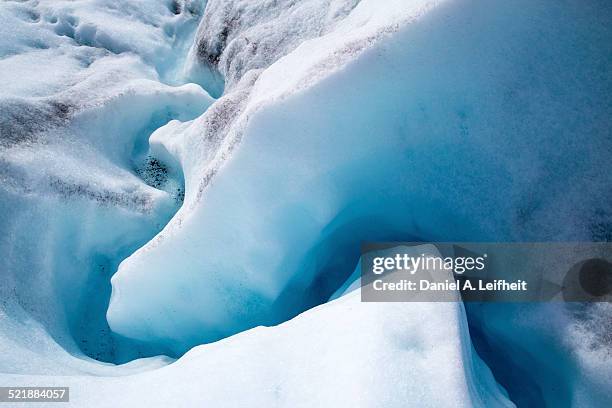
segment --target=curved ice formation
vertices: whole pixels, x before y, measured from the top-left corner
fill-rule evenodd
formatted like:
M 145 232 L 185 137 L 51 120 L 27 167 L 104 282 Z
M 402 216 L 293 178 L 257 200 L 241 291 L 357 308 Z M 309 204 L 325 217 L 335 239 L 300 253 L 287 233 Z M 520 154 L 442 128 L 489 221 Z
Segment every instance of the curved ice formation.
M 249 129 L 259 118 L 282 100 L 284 109 L 291 109 L 288 95 L 308 86 L 305 80 L 317 83 L 380 39 L 420 16 L 433 6 L 428 0 L 409 3 L 395 2 L 382 9 L 369 2 L 361 2 L 345 19 L 334 23 L 334 30 L 314 40 L 303 42 L 293 54 L 287 55 L 258 76 L 260 71 L 249 71 L 203 115 L 189 124 L 171 123 L 152 136 L 153 143 L 162 147 L 179 161 L 185 175 L 185 204 L 166 229 L 122 264 L 113 280 L 113 293 L 107 317 L 113 330 L 128 337 L 162 344 L 180 353 L 204 341 L 213 341 L 258 324 L 278 323 L 328 298 L 338 280 L 343 280 L 342 269 L 353 268 L 348 257 L 331 281 L 315 282 L 316 275 L 324 276 L 325 258 L 337 252 L 338 246 L 328 245 L 317 251 L 316 245 L 326 243 L 316 238 L 321 234 L 334 234 L 332 220 L 341 227 L 343 207 L 353 193 L 348 184 L 346 190 L 329 193 L 325 190 L 343 182 L 342 177 L 351 176 L 349 167 L 336 181 L 320 179 L 325 185 L 318 195 L 317 177 L 343 164 L 332 159 L 336 150 L 323 151 L 320 140 L 341 124 L 322 120 L 311 125 L 308 117 L 289 121 L 283 133 L 294 134 L 290 142 L 277 132 L 276 124 L 265 130 L 269 138 L 264 144 L 249 136 Z M 354 240 L 348 243 L 342 236 L 335 244 L 348 246 L 357 242 L 360 225 L 355 225 Z M 226 165 L 225 160 L 245 133 L 245 140 Z M 226 12 L 212 2 L 207 5 L 207 13 Z M 371 145 L 365 140 L 354 147 L 365 153 Z M 291 171 L 283 171 L 279 180 L 277 170 L 286 168 L 295 160 L 299 160 Z M 336 143 L 343 144 L 342 137 L 349 137 L 351 130 L 347 129 L 338 135 Z M 267 30 L 253 30 L 253 35 L 267 36 Z M 355 165 L 368 165 L 359 162 L 361 153 L 355 152 Z M 359 205 L 361 193 L 356 191 L 354 204 Z M 253 141 L 257 150 L 245 155 Z M 352 106 L 346 106 L 345 117 L 353 112 Z M 382 150 L 395 148 L 390 140 Z M 231 41 L 225 50 L 237 49 Z M 315 194 L 305 195 L 305 187 Z M 224 172 L 216 174 L 222 163 Z M 235 51 L 236 60 L 244 57 Z M 284 78 L 290 72 L 296 78 Z M 293 111 L 302 117 L 299 107 Z M 236 244 L 241 251 L 230 250 Z M 211 19 L 228 17 L 212 15 Z M 251 22 L 259 28 L 259 20 Z M 198 37 L 196 44 L 206 40 Z M 311 290 L 318 284 L 321 290 Z
M 290 52 L 270 65 L 241 76 L 247 42 L 240 40 L 244 31 L 252 43 L 267 32 L 236 23 L 236 32 L 227 27 L 229 43 L 221 51 L 216 69 L 229 78 L 225 94 L 203 116 L 188 124 L 171 123 L 152 138 L 182 164 L 186 185 L 186 203 L 160 235 L 122 263 L 113 279 L 113 293 L 107 317 L 113 329 L 126 336 L 163 345 L 180 352 L 196 344 L 215 340 L 256 325 L 278 323 L 328 298 L 353 269 L 359 240 L 397 239 L 448 240 L 609 240 L 611 221 L 609 180 L 611 148 L 608 125 L 611 103 L 609 22 L 611 10 L 600 2 L 578 4 L 523 1 L 484 7 L 475 3 L 443 2 L 437 8 L 433 2 L 387 2 L 384 8 L 363 0 L 348 14 L 293 50 L 289 44 L 276 49 Z M 573 367 L 582 366 L 587 373 L 602 367 L 591 357 L 582 358 L 575 343 L 559 341 L 581 319 L 562 306 L 533 308 L 550 319 L 550 325 L 530 325 L 524 335 L 516 336 L 522 309 L 504 309 L 508 315 L 489 313 L 485 322 L 470 314 L 475 332 L 497 324 L 504 329 L 491 330 L 489 346 L 500 357 L 504 349 L 529 351 L 532 339 L 545 352 L 528 355 L 521 364 L 551 373 L 556 360 L 568 367 L 554 388 L 545 377 L 514 374 L 507 378 L 519 400 L 521 386 L 535 390 L 536 400 L 553 405 L 563 398 L 557 391 L 559 384 L 570 390 L 572 404 L 582 405 L 611 400 L 609 380 L 577 380 Z M 243 21 L 228 8 L 210 8 L 209 21 Z M 207 27 L 202 25 L 197 43 L 207 42 Z
M 264 70 L 245 75 L 201 117 L 188 124 L 171 123 L 153 136 L 182 164 L 186 186 L 185 204 L 159 236 L 123 262 L 113 280 L 113 294 L 107 315 L 112 328 L 125 336 L 166 345 L 180 352 L 198 343 L 212 341 L 256 325 L 277 323 L 328 298 L 353 269 L 359 241 L 366 239 L 479 240 L 598 239 L 610 219 L 608 182 L 602 170 L 610 168 L 607 120 L 610 105 L 609 78 L 601 72 L 610 45 L 600 43 L 606 37 L 605 14 L 595 7 L 574 9 L 568 5 L 546 6 L 536 1 L 484 9 L 475 4 L 444 3 L 432 10 L 433 2 L 387 2 L 384 8 L 364 0 L 320 37 L 308 40 Z M 250 30 L 238 24 L 254 41 L 267 30 Z M 237 58 L 243 58 L 231 41 L 227 46 Z M 588 144 L 577 140 L 576 135 L 588 136 Z M 210 15 L 209 20 L 234 17 Z M 227 37 L 238 42 L 240 33 Z M 573 9 L 580 18 L 569 17 Z

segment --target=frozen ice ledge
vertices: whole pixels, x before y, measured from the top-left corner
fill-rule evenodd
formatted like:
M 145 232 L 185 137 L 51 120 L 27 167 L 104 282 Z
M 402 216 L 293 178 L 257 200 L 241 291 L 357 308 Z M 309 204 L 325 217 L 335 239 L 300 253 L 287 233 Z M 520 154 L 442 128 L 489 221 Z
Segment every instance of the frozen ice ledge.
M 0 256 L 0 380 L 11 385 L 71 385 L 74 406 L 404 406 L 417 403 L 421 406 L 605 406 L 612 402 L 612 311 L 608 306 L 560 305 L 360 304 L 357 291 L 327 302 L 352 283 L 361 240 L 478 241 L 612 240 L 610 118 L 612 114 L 611 7 L 608 1 L 497 1 L 484 3 L 441 0 L 172 1 L 4 1 L 0 5 Z

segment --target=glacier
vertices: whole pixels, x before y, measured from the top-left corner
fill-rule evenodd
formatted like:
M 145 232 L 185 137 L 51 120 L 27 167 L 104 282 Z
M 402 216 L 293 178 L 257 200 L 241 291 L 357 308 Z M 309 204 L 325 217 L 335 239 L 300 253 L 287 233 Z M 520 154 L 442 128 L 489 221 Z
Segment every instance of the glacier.
M 611 322 L 609 305 L 413 303 L 365 304 L 357 296 L 360 241 L 608 241 L 612 239 L 611 142 L 612 92 L 610 67 L 612 6 L 604 0 L 484 2 L 449 0 L 267 0 L 257 1 L 31 0 L 0 3 L 0 227 L 0 294 L 0 380 L 7 385 L 70 386 L 73 406 L 413 406 L 607 406 L 612 403 Z

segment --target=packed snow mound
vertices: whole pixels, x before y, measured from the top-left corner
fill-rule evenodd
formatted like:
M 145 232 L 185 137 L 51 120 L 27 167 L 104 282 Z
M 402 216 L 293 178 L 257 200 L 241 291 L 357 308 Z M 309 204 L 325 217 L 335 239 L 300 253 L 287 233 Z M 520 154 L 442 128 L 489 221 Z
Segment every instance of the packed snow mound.
M 70 387 L 71 405 L 81 407 L 193 407 L 200 406 L 233 407 L 404 407 L 416 401 L 419 407 L 514 407 L 495 382 L 491 373 L 471 347 L 462 303 L 361 303 L 358 291 L 333 302 L 320 306 L 276 327 L 256 328 L 219 342 L 194 348 L 175 363 L 159 369 L 125 377 L 68 376 L 63 378 L 0 375 L 3 383 Z

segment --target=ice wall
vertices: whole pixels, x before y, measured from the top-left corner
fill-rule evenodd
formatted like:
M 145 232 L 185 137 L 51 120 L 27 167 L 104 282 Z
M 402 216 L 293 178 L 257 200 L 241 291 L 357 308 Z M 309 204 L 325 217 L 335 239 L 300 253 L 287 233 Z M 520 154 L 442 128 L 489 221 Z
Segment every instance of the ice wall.
M 610 218 L 606 172 L 610 148 L 607 125 L 610 97 L 604 90 L 611 80 L 601 72 L 610 46 L 601 42 L 607 32 L 604 15 L 594 4 L 590 8 L 566 3 L 553 6 L 537 2 L 495 6 L 484 11 L 478 4 L 445 3 L 431 11 L 431 2 L 390 2 L 383 9 L 364 0 L 328 34 L 306 42 L 256 76 L 243 76 L 236 92 L 228 92 L 206 114 L 189 124 L 172 123 L 153 137 L 181 162 L 186 179 L 186 203 L 160 235 L 123 262 L 113 279 L 114 291 L 108 315 L 112 328 L 128 336 L 187 346 L 215 339 L 256 324 L 283 320 L 305 307 L 327 298 L 351 271 L 358 257 L 348 251 L 364 239 L 415 238 L 426 240 L 534 240 L 563 239 L 588 240 L 604 238 Z M 158 302 L 142 302 L 154 295 Z M 324 273 L 328 268 L 345 274 Z

